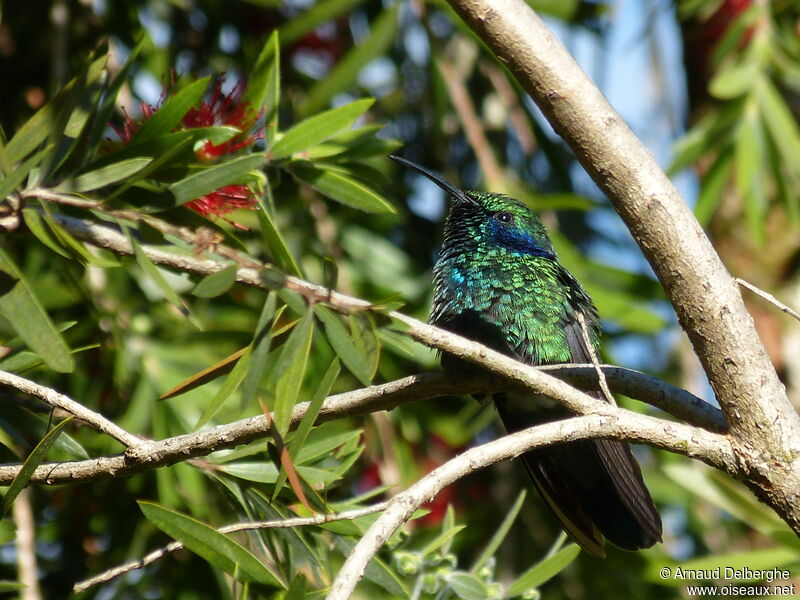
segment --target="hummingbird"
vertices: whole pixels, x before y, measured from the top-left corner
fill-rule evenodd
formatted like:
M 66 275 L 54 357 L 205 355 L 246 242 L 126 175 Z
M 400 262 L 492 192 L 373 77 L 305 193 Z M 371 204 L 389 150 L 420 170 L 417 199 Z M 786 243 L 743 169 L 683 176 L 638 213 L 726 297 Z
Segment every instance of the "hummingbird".
M 453 199 L 445 224 L 443 243 L 434 268 L 434 297 L 429 322 L 483 344 L 529 365 L 592 362 L 586 339 L 598 351 L 600 342 L 600 326 L 596 306 L 578 281 L 559 262 L 544 225 L 526 205 L 503 194 L 461 190 L 429 170 L 403 158 L 391 156 L 396 161 L 430 179 Z M 662 522 L 627 442 L 599 439 L 560 443 L 526 452 L 519 458 L 549 509 L 576 543 L 591 555 L 605 557 L 605 539 L 623 550 L 646 549 L 662 539 Z M 568 418 L 572 414 L 551 399 L 529 392 L 494 393 L 492 399 L 507 431 L 514 432 L 539 424 Z M 441 366 L 446 370 L 461 370 L 475 367 L 444 353 Z M 599 391 L 589 393 L 601 401 L 607 401 Z

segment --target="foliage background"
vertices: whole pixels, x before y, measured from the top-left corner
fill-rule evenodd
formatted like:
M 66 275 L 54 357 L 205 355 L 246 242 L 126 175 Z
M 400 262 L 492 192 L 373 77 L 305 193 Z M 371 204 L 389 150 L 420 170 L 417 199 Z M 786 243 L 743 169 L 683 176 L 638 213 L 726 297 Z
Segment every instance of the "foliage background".
M 6 141 L 108 42 L 114 74 L 140 39 L 144 41 L 114 104 L 112 123 L 123 123 L 122 107 L 137 119 L 140 100 L 156 106 L 173 69 L 183 80 L 224 72 L 227 84 L 248 80 L 272 32 L 280 42 L 280 104 L 266 107 L 266 146 L 300 120 L 366 96 L 377 99 L 358 123 L 381 132 L 337 155 L 328 149 L 271 161 L 255 184 L 269 190 L 275 208 L 271 215 L 305 278 L 375 302 L 398 296 L 406 313 L 425 319 L 430 302 L 431 276 L 446 204 L 438 190 L 384 158 L 402 144 L 401 154 L 465 186 L 510 192 L 539 211 L 554 237 L 561 261 L 586 285 L 604 317 L 606 361 L 649 370 L 707 398 L 712 396 L 657 284 L 609 207 L 512 79 L 442 2 L 383 3 L 370 0 L 203 2 L 119 2 L 6 3 L 0 26 L 0 67 L 6 93 L 0 95 L 0 120 Z M 530 2 L 542 12 L 621 110 L 682 181 L 687 196 L 732 272 L 791 301 L 797 298 L 798 104 L 800 73 L 797 8 L 790 2 L 652 2 L 631 16 L 631 3 L 541 2 Z M 161 403 L 155 399 L 196 373 L 251 343 L 265 300 L 263 292 L 234 286 L 208 299 L 191 293 L 196 280 L 159 271 L 188 308 L 189 319 L 142 262 L 123 257 L 116 268 L 68 247 L 63 256 L 38 240 L 27 220 L 1 237 L 6 260 L 17 265 L 73 352 L 74 369 L 63 375 L 31 358 L 12 323 L 0 317 L 0 342 L 6 350 L 0 366 L 56 388 L 141 436 L 162 438 L 192 430 L 221 387 L 224 378 Z M 168 538 L 145 518 L 135 501 L 148 499 L 216 526 L 248 517 L 275 518 L 301 508 L 288 486 L 275 492 L 276 472 L 262 442 L 199 464 L 182 464 L 126 479 L 34 490 L 32 497 L 43 597 L 66 597 L 74 582 L 147 552 Z M 676 561 L 685 566 L 797 567 L 797 540 L 739 485 L 695 463 L 644 448 L 636 449 L 665 522 L 665 545 L 633 555 L 611 550 L 605 561 L 581 555 L 555 577 L 527 591 L 555 598 L 613 597 L 620 588 L 636 598 L 679 598 L 685 591 L 659 580 L 658 568 Z M 344 503 L 372 489 L 401 489 L 462 448 L 499 434 L 491 409 L 468 399 L 448 398 L 319 427 L 306 440 L 301 474 L 329 504 Z M 517 464 L 503 464 L 468 478 L 446 492 L 383 554 L 383 566 L 361 587 L 364 597 L 388 597 L 401 586 L 470 597 L 452 573 L 469 571 L 527 483 Z M 355 524 L 241 538 L 286 582 L 304 575 L 310 590 L 323 588 L 368 518 Z M 237 586 L 199 557 L 185 551 L 88 593 L 93 597 L 190 597 L 272 594 L 267 588 Z M 479 594 L 502 594 L 521 574 L 563 543 L 546 509 L 531 493 L 488 568 L 475 570 Z M 364 343 L 360 366 L 343 369 L 331 388 L 334 393 L 360 387 L 359 374 L 378 383 L 437 366 L 435 354 L 374 323 L 353 323 L 354 338 Z M 212 229 L 257 258 L 281 261 L 257 211 L 240 211 L 229 217 L 251 229 L 238 231 L 221 219 L 209 224 L 182 207 L 155 213 L 169 224 Z M 0 407 L 4 460 L 17 463 L 43 436 L 49 417 L 8 389 Z M 758 328 L 793 397 L 797 398 L 796 324 L 757 301 L 752 303 Z M 397 210 L 393 215 L 374 201 L 367 213 L 341 203 L 344 192 L 313 184 L 308 168 L 340 168 L 353 181 L 366 182 Z M 298 399 L 309 399 L 338 350 L 322 320 L 317 325 Z M 101 153 L 101 140 L 51 173 L 50 188 L 75 178 Z M 84 428 L 70 426 L 71 438 L 91 456 L 121 451 L 118 445 Z M 237 392 L 212 419 L 219 424 L 260 412 L 255 402 L 242 403 Z M 307 309 L 285 293 L 277 303 L 290 305 L 275 321 L 276 328 L 296 323 Z M 14 581 L 16 558 L 12 533 L 0 556 L 2 579 Z M 268 369 L 259 387 L 268 404 L 276 395 L 277 369 Z M 121 194 L 113 207 L 142 210 L 142 197 Z M 634 51 L 649 61 L 626 71 L 625 55 Z M 61 444 L 49 458 L 66 459 L 81 451 Z M 422 551 L 443 530 L 448 540 L 434 552 Z M 86 216 L 79 208 L 51 205 L 54 212 Z M 95 199 L 114 193 L 112 186 L 92 190 Z M 277 346 L 267 364 L 276 365 L 283 346 Z M 153 232 L 134 222 L 144 241 Z M 14 188 L 31 187 L 34 176 Z

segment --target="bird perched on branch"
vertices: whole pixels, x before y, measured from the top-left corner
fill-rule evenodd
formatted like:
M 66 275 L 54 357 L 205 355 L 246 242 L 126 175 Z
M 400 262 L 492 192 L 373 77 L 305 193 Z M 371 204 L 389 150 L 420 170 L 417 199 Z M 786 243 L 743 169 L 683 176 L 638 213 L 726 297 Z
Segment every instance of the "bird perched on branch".
M 423 167 L 399 157 L 391 158 L 429 178 L 452 197 L 452 205 L 446 223 L 442 248 L 434 269 L 435 291 L 430 323 L 482 343 L 527 364 L 589 363 L 592 356 L 589 344 L 597 350 L 600 330 L 595 305 L 577 280 L 559 263 L 544 226 L 529 208 L 516 200 L 499 194 L 460 190 Z M 613 440 L 580 440 L 541 448 L 524 453 L 520 458 L 544 500 L 569 535 L 588 553 L 605 557 L 604 538 L 622 550 L 646 549 L 661 540 L 662 523 L 628 444 Z M 509 392 L 492 395 L 499 414 L 508 432 L 569 417 L 571 413 L 549 398 L 531 393 Z M 463 369 L 468 365 L 446 354 L 441 360 L 444 369 Z M 593 392 L 599 401 L 606 401 L 601 393 Z

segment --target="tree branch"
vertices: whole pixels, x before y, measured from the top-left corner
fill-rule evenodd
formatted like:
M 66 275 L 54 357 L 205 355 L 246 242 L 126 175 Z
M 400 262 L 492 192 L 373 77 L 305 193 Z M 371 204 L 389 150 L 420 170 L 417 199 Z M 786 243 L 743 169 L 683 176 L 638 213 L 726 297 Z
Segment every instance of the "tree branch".
M 95 481 L 112 477 L 126 476 L 183 461 L 263 438 L 271 430 L 263 414 L 201 431 L 157 441 L 137 440 L 139 444 L 122 454 L 78 461 L 45 463 L 36 468 L 30 483 L 51 485 Z M 439 372 L 417 374 L 392 382 L 331 396 L 323 402 L 316 424 L 348 417 L 361 416 L 382 410 L 390 410 L 402 404 L 448 395 L 483 394 L 509 386 L 508 381 L 477 375 L 466 377 Z M 648 401 L 666 410 L 677 409 L 676 414 L 682 418 L 686 416 L 710 429 L 724 431 L 724 421 L 719 411 L 685 391 L 638 372 L 617 367 L 605 367 L 614 391 L 628 395 L 643 391 Z M 560 369 L 578 384 L 590 386 L 597 376 L 590 366 L 557 365 L 547 369 Z M 20 465 L 0 466 L 0 485 L 9 484 L 21 469 Z M 308 407 L 308 403 L 299 403 L 294 410 L 290 427 L 298 426 Z M 576 398 L 589 398 L 577 390 L 566 386 Z M 590 404 L 599 404 L 589 397 Z
M 218 528 L 218 532 L 224 534 L 265 529 L 320 525 L 334 521 L 351 520 L 385 510 L 389 502 L 382 502 L 371 506 L 337 513 L 319 514 L 309 517 L 297 517 L 280 520 L 236 523 Z M 170 553 L 185 548 L 184 544 L 178 541 L 174 541 L 149 553 L 138 560 L 129 562 L 107 570 L 93 577 L 76 583 L 73 588 L 73 593 L 79 593 L 131 571 L 142 568 L 156 561 Z
M 416 483 L 390 500 L 386 509 L 361 538 L 351 552 L 336 577 L 325 600 L 345 600 L 351 596 L 357 582 L 362 576 L 367 565 L 385 542 L 423 504 L 433 499 L 444 487 L 471 473 L 500 461 L 516 457 L 529 450 L 546 446 L 557 442 L 574 441 L 580 439 L 611 438 L 647 443 L 673 452 L 678 446 L 695 456 L 718 456 L 723 462 L 736 461 L 731 447 L 726 437 L 706 433 L 699 439 L 684 425 L 675 424 L 676 428 L 657 419 L 610 407 L 611 415 L 588 415 L 535 426 L 468 450 L 453 458 L 423 477 Z
M 790 402 L 762 344 L 736 284 L 685 202 L 649 153 L 565 49 L 523 0 L 448 0 L 454 9 L 509 69 L 542 110 L 551 124 L 570 146 L 580 162 L 613 203 L 660 280 L 702 364 L 730 427 L 740 460 L 753 490 L 800 533 L 800 418 Z
M 16 375 L 2 371 L 0 371 L 0 385 L 5 385 L 16 389 L 24 393 L 38 398 L 50 406 L 61 409 L 118 441 L 125 447 L 133 447 L 143 442 L 140 438 L 128 432 L 106 418 L 64 395 L 46 387 Z

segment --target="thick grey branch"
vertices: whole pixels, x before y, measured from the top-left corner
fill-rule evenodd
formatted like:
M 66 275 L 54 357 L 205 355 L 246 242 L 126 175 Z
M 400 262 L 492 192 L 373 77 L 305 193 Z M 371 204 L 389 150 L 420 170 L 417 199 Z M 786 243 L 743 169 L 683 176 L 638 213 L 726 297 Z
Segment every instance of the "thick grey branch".
M 43 464 L 36 469 L 30 482 L 41 484 L 58 484 L 94 481 L 111 477 L 124 476 L 172 464 L 263 438 L 270 430 L 263 414 L 197 432 L 158 441 L 139 441 L 138 445 L 123 454 L 86 460 Z M 389 383 L 331 396 L 324 401 L 316 423 L 321 423 L 346 417 L 361 416 L 380 410 L 388 410 L 405 403 L 449 395 L 492 392 L 510 384 L 487 377 L 455 377 L 446 373 L 434 372 L 411 376 Z M 634 371 L 610 367 L 609 372 L 619 371 L 619 380 L 614 374 L 610 380 L 617 390 L 628 395 L 639 387 L 648 390 L 656 406 L 665 398 L 676 398 L 671 394 L 660 395 L 659 387 L 649 388 L 646 384 L 647 376 L 628 378 Z M 575 367 L 567 366 L 564 370 L 577 381 L 589 385 L 595 375 L 592 367 Z M 715 422 L 714 408 L 707 405 L 706 412 L 689 410 L 688 414 L 710 426 Z M 19 471 L 20 465 L 0 467 L 0 485 L 10 483 Z M 307 409 L 308 403 L 300 403 L 294 409 L 291 426 L 296 428 Z M 575 398 L 589 398 L 585 408 L 589 410 L 602 405 L 560 381 Z M 683 410 L 691 404 L 676 403 Z M 662 404 L 663 409 L 670 407 L 668 402 Z M 699 436 L 709 432 L 697 430 Z M 701 406 L 702 401 L 690 395 Z M 715 417 L 718 423 L 720 416 L 718 412 Z M 614 384 L 620 380 L 619 388 Z
M 758 336 L 736 285 L 691 211 L 649 153 L 565 49 L 523 0 L 449 0 L 450 4 L 508 68 L 541 109 L 554 128 L 571 147 L 579 161 L 610 199 L 658 276 L 702 364 L 728 422 L 742 464 L 754 490 L 800 534 L 800 418 L 794 410 Z
M 386 509 L 361 538 L 339 571 L 331 587 L 327 600 L 345 600 L 350 597 L 366 566 L 385 542 L 421 505 L 435 497 L 444 487 L 471 473 L 502 460 L 516 457 L 526 451 L 558 442 L 592 438 L 610 438 L 644 442 L 672 451 L 682 445 L 690 454 L 725 457 L 725 461 L 734 459 L 729 442 L 722 436 L 706 433 L 698 439 L 686 425 L 666 425 L 663 421 L 629 412 L 611 407 L 612 415 L 589 415 L 535 426 L 468 450 L 445 463 L 390 500 Z

